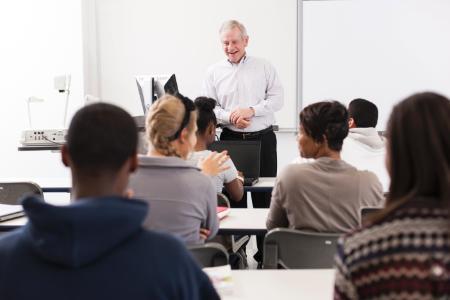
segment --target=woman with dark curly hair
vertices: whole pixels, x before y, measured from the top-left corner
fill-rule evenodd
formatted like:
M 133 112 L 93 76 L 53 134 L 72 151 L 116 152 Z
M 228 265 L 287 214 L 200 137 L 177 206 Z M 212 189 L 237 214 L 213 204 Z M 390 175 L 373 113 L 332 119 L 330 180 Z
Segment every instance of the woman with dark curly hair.
M 197 97 L 194 102 L 197 112 L 197 142 L 195 146 L 195 151 L 187 159 L 195 165 L 197 165 L 199 161 L 209 156 L 212 152 L 207 147 L 215 141 L 216 134 L 217 120 L 213 109 L 216 107 L 216 102 L 214 99 L 206 97 Z M 223 188 L 233 202 L 240 202 L 244 194 L 242 177 L 240 177 L 236 168 L 232 160 L 228 159 L 224 164 L 230 168 L 212 177 L 215 186 L 218 193 L 222 193 Z
M 266 224 L 268 229 L 279 227 L 285 227 L 309 231 L 343 233 L 348 232 L 360 226 L 361 221 L 360 214 L 361 207 L 373 207 L 382 205 L 383 197 L 382 187 L 375 174 L 367 171 L 360 171 L 343 161 L 340 156 L 343 142 L 349 131 L 347 109 L 337 101 L 329 101 L 312 104 L 304 108 L 300 115 L 300 132 L 298 138 L 299 151 L 302 157 L 315 159 L 313 163 L 293 164 L 284 169 L 278 177 L 273 191 L 269 215 Z

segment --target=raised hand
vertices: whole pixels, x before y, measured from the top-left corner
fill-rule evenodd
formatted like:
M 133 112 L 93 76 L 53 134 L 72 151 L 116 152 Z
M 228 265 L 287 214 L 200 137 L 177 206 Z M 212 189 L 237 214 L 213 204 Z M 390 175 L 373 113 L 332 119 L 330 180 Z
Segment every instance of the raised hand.
M 211 176 L 215 176 L 220 173 L 230 168 L 228 167 L 230 166 L 225 166 L 223 165 L 229 158 L 228 154 L 227 156 L 227 151 L 223 151 L 219 153 L 215 152 L 210 153 L 207 157 L 202 160 L 199 161 L 198 166 L 202 171 L 205 175 Z

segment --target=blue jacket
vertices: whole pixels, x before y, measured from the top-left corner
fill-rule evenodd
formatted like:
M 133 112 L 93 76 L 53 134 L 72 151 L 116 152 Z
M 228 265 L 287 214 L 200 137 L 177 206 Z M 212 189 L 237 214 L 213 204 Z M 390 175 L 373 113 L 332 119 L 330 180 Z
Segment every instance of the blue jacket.
M 168 235 L 142 230 L 141 225 L 147 213 L 147 205 L 143 202 L 117 197 L 108 197 L 93 199 L 82 199 L 69 206 L 51 206 L 36 198 L 28 197 L 22 203 L 29 220 L 26 226 L 3 236 L 0 240 L 0 299 L 131 299 L 219 299 L 209 280 L 194 261 L 181 242 Z

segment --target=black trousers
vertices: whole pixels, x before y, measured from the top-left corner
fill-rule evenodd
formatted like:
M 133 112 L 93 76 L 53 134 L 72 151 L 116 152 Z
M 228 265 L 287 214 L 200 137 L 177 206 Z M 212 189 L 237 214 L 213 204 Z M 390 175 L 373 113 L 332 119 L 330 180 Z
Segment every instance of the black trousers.
M 261 141 L 260 170 L 260 177 L 275 177 L 277 172 L 277 143 L 276 136 L 272 129 L 260 134 L 254 134 L 246 135 L 239 132 L 234 132 L 228 129 L 224 129 L 221 134 L 220 139 L 224 140 Z M 270 208 L 271 192 L 251 192 L 253 208 Z M 231 207 L 236 208 L 247 208 L 247 198 L 245 193 L 243 198 L 240 202 L 231 201 Z

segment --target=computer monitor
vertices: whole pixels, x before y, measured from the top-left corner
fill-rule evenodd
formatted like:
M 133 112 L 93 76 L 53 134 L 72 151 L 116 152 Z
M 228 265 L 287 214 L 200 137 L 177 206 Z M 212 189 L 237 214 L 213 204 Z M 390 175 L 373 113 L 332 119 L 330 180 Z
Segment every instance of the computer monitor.
M 178 88 L 175 74 L 171 75 L 140 75 L 135 77 L 142 106 L 143 108 L 143 114 L 145 115 L 152 103 L 165 94 L 178 95 Z

